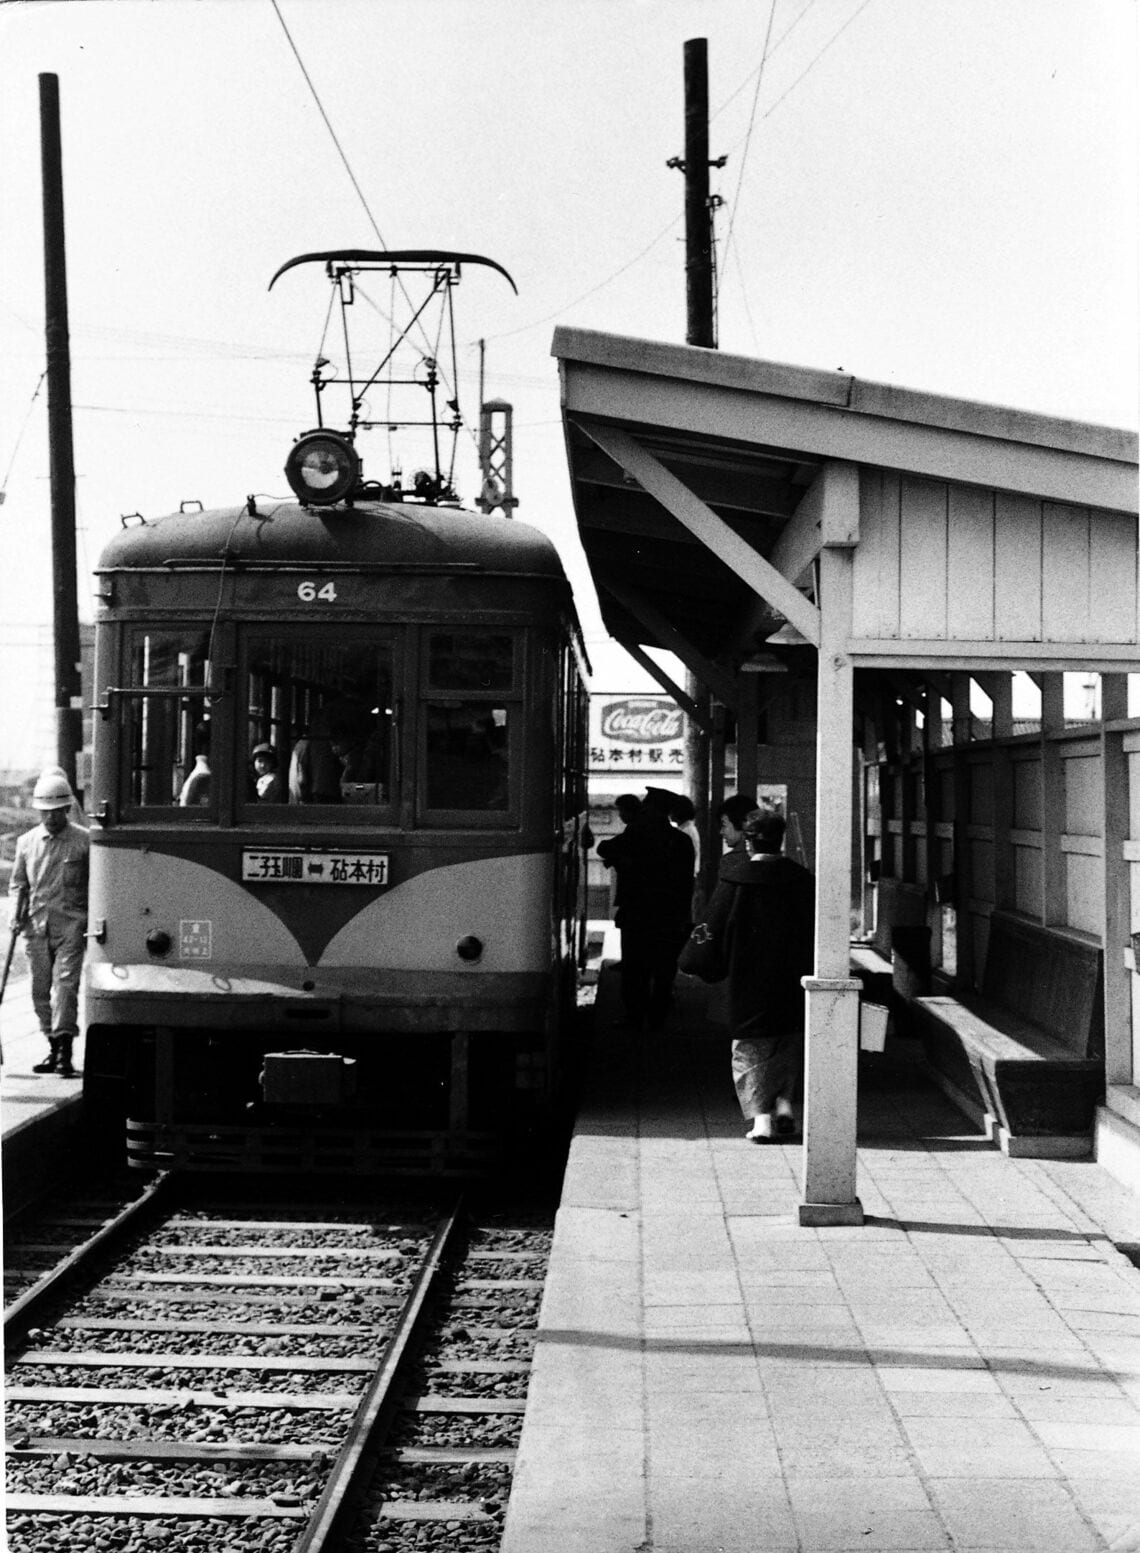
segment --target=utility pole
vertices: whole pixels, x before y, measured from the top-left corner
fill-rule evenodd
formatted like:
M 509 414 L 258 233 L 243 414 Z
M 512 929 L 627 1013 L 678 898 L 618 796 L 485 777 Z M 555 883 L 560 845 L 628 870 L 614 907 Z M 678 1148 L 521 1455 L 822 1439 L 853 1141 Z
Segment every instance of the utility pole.
M 687 344 L 712 348 L 717 344 L 714 312 L 712 222 L 709 187 L 708 74 L 706 38 L 687 40 L 684 45 L 685 148 L 684 157 L 686 253 Z
M 687 344 L 717 348 L 714 293 L 713 208 L 709 187 L 709 165 L 724 166 L 725 157 L 709 163 L 707 38 L 687 40 L 684 45 L 684 106 L 685 140 L 684 158 L 671 158 L 668 165 L 684 172 L 685 190 Z M 709 836 L 709 736 L 690 719 L 685 720 L 684 761 L 686 784 L 695 806 L 697 831 L 704 837 Z M 687 671 L 685 689 L 690 699 L 706 710 L 711 706 L 707 690 L 698 677 Z M 706 844 L 705 853 L 715 855 L 715 850 Z
M 77 757 L 82 745 L 80 657 L 76 562 L 75 491 L 67 293 L 58 76 L 45 73 L 39 75 L 45 283 L 45 317 L 54 608 L 55 696 L 57 760 L 75 791 L 77 775 Z

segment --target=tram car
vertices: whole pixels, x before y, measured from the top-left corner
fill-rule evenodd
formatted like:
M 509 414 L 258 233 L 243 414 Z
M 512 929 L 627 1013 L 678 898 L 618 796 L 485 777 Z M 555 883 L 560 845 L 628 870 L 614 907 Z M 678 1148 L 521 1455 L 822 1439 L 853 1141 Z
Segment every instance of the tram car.
M 509 1148 L 551 1125 L 565 1063 L 582 929 L 585 719 L 584 660 L 567 581 L 552 543 L 526 524 L 439 506 L 358 497 L 318 506 L 300 502 L 174 515 L 123 529 L 97 564 L 96 688 L 85 1081 L 90 1114 L 122 1121 L 130 1164 L 145 1168 L 470 1172 L 490 1167 Z M 311 433 L 298 460 L 316 481 L 346 453 L 343 438 Z
M 126 524 L 98 562 L 89 944 L 85 967 L 87 1115 L 139 1169 L 478 1174 L 544 1142 L 559 1125 L 585 929 L 587 666 L 568 583 L 554 547 L 540 531 L 494 512 L 485 481 L 482 513 L 461 510 L 439 448 L 461 429 L 457 392 L 428 344 L 403 365 L 397 352 L 449 335 L 456 379 L 451 293 L 465 263 L 508 272 L 477 254 L 340 250 L 291 259 L 270 281 L 301 264 L 324 263 L 345 323 L 345 363 L 329 363 L 323 339 L 312 374 L 318 426 L 295 440 L 284 469 L 296 501 L 248 498 L 242 506 Z M 404 332 L 383 342 L 375 369 L 355 376 L 347 323 L 368 271 L 387 277 L 410 305 Z M 401 424 L 430 429 L 435 471 L 365 481 L 356 436 L 374 426 L 394 434 Z M 321 413 L 326 389 L 349 392 L 346 431 L 329 430 Z M 412 416 L 398 417 L 394 395 L 417 395 Z M 385 398 L 383 421 L 369 420 L 368 393 Z M 435 301 L 442 324 L 427 332 L 425 307 Z M 417 277 L 428 289 L 422 304 L 408 290 Z

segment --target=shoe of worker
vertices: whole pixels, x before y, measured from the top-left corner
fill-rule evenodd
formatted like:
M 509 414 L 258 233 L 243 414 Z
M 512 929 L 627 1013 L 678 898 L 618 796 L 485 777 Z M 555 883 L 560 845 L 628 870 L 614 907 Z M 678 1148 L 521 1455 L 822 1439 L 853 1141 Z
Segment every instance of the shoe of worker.
M 50 1045 L 50 1053 L 44 1060 L 34 1065 L 32 1071 L 37 1074 L 45 1074 L 57 1072 L 59 1064 L 59 1042 L 57 1038 L 48 1037 Z

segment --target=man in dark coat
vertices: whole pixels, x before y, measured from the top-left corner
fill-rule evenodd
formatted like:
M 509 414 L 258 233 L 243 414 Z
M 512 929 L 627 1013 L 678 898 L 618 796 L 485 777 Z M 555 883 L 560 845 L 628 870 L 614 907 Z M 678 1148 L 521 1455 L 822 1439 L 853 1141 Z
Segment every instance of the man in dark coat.
M 689 932 L 695 856 L 691 839 L 669 822 L 670 792 L 650 787 L 640 809 L 623 832 L 598 844 L 598 855 L 609 866 L 614 866 L 617 876 L 615 921 L 622 935 L 621 986 L 626 1025 L 633 1028 L 661 1029 L 672 998 L 678 956 Z
M 814 882 L 810 873 L 781 852 L 785 823 L 780 813 L 759 809 L 743 822 L 745 850 L 728 852 L 721 861 L 718 882 L 705 919 L 711 936 L 724 942 L 728 963 L 728 1004 L 734 1084 L 744 1117 L 752 1123 L 748 1141 L 763 1143 L 795 1131 L 793 1107 L 801 1079 L 805 997 L 800 978 L 812 972 L 814 956 Z

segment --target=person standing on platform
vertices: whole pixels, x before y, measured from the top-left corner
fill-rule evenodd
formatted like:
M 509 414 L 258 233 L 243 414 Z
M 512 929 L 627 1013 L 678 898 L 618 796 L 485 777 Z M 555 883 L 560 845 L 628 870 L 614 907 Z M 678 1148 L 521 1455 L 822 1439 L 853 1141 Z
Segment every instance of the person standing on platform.
M 749 815 L 757 810 L 757 800 L 747 794 L 738 792 L 724 799 L 717 807 L 715 814 L 718 825 L 723 851 L 727 853 L 743 853 L 745 849 L 743 825 Z M 721 981 L 711 987 L 706 1007 L 706 1020 L 711 1024 L 727 1027 L 728 1018 L 728 983 Z
M 694 848 L 694 869 L 699 873 L 701 862 L 701 852 L 700 835 L 695 822 L 696 810 L 692 801 L 686 794 L 678 793 L 671 796 L 670 811 L 670 819 L 677 829 L 689 836 Z
M 743 825 L 749 814 L 755 812 L 758 806 L 755 798 L 743 793 L 736 793 L 723 800 L 717 807 L 716 814 L 721 838 L 728 851 L 743 851 L 744 847 Z
M 630 793 L 622 793 L 615 800 L 613 806 L 623 826 L 627 827 L 635 820 L 641 809 L 641 799 Z M 616 913 L 620 903 L 618 869 L 612 861 L 607 866 L 609 877 L 609 914 L 616 922 Z
M 670 1006 L 678 956 L 689 931 L 695 859 L 692 841 L 669 822 L 669 809 L 673 795 L 662 789 L 649 787 L 638 814 L 621 833 L 598 844 L 597 852 L 602 861 L 616 869 L 617 885 L 615 921 L 621 933 L 621 991 L 627 1028 L 662 1029 Z
M 759 808 L 743 822 L 744 852 L 730 851 L 721 861 L 717 886 L 710 901 L 706 924 L 713 941 L 722 941 L 727 962 L 728 1022 L 732 1045 L 732 1075 L 742 1114 L 752 1125 L 745 1138 L 760 1145 L 795 1132 L 794 1108 L 801 1082 L 805 997 L 800 978 L 812 973 L 814 954 L 814 880 L 807 870 L 781 852 L 786 823 L 781 813 Z
M 670 809 L 670 819 L 674 826 L 689 837 L 694 847 L 694 873 L 695 879 L 691 902 L 690 914 L 692 920 L 699 920 L 703 915 L 706 903 L 706 898 L 700 875 L 702 850 L 700 833 L 695 822 L 696 810 L 692 801 L 686 794 L 676 793 L 671 796 Z
M 84 955 L 87 918 L 89 832 L 68 817 L 75 798 L 66 776 L 60 768 L 47 768 L 36 782 L 31 803 L 41 814 L 41 823 L 18 839 L 9 890 L 12 921 L 23 931 L 31 975 L 32 1004 L 49 1047 L 49 1055 L 32 1069 L 37 1073 L 55 1073 L 68 1078 L 76 1076 L 72 1061 L 72 1046 L 78 1031 L 79 979 Z

